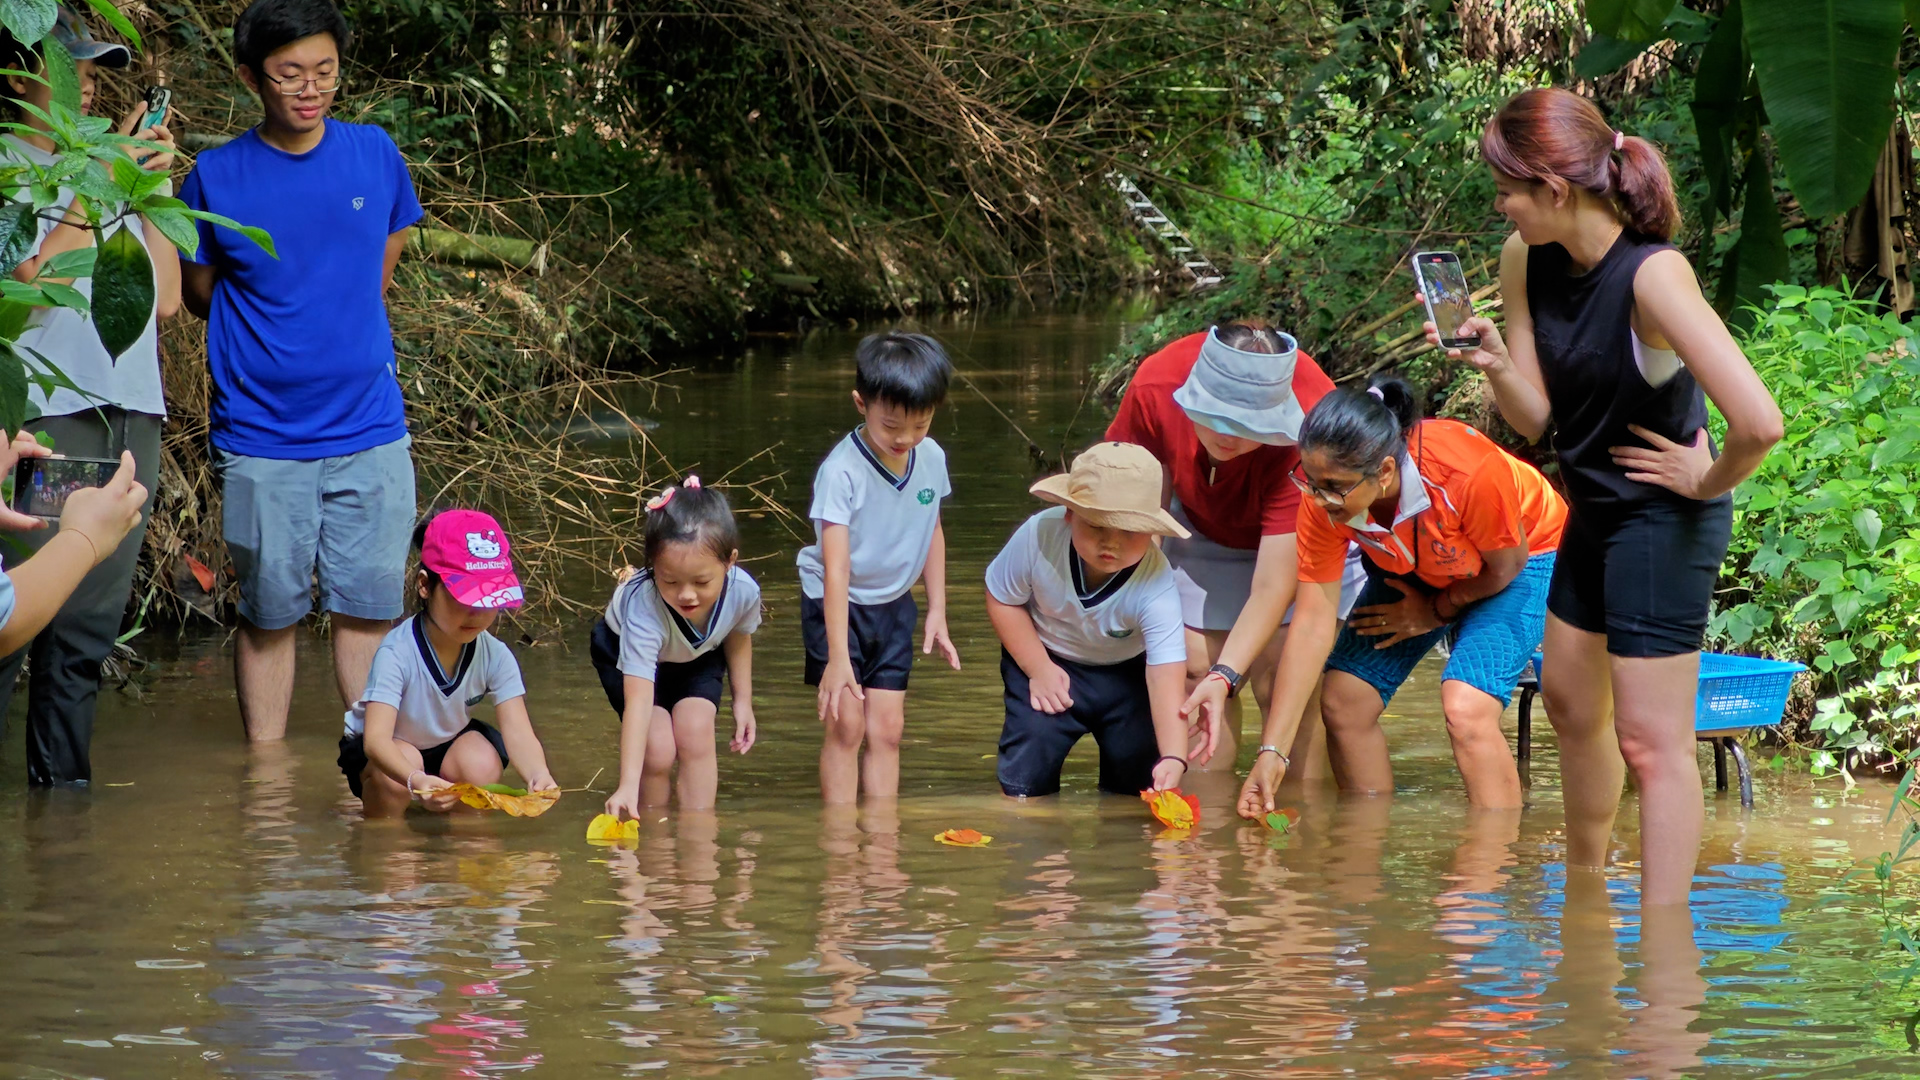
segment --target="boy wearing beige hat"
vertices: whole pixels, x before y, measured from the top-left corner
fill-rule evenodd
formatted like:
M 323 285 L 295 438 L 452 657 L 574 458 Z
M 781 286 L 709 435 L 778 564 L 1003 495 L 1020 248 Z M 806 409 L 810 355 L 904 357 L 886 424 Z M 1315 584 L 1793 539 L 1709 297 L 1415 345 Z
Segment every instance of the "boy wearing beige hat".
M 1171 570 L 1152 537 L 1189 535 L 1160 505 L 1162 466 L 1149 452 L 1136 445 L 1106 441 L 1077 456 L 1069 473 L 1044 479 L 1031 487 L 1033 494 L 1056 505 L 1025 521 L 986 571 L 987 611 L 1002 644 L 1006 717 L 999 745 L 998 779 L 1009 797 L 1057 794 L 1064 760 L 1080 737 L 1091 733 L 1100 747 L 1100 789 L 1127 794 L 1177 787 L 1188 767 L 1189 731 L 1178 712 L 1184 697 L 1186 650 L 1180 597 Z

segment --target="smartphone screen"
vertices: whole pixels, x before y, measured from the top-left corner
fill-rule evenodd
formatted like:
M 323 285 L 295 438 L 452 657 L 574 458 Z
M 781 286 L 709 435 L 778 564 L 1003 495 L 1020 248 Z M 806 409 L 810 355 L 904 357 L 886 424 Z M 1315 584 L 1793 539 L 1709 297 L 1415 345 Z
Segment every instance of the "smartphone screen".
M 1471 295 L 1457 256 L 1450 252 L 1419 252 L 1414 257 L 1416 271 L 1429 314 L 1436 326 L 1443 345 L 1451 347 L 1470 347 L 1479 345 L 1479 337 L 1462 333 L 1460 328 L 1472 315 Z
M 119 462 L 98 459 L 57 458 L 24 458 L 16 467 L 12 506 L 17 512 L 51 519 L 60 517 L 69 495 L 82 488 L 104 486 L 119 467 Z

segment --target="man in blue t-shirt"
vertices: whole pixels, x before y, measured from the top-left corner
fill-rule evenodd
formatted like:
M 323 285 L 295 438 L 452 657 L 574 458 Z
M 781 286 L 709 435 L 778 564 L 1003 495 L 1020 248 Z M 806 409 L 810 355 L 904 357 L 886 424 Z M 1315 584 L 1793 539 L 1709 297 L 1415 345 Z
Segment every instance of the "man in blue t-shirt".
M 337 691 L 346 706 L 359 699 L 374 655 L 393 620 L 403 614 L 406 558 L 415 508 L 415 481 L 385 297 L 408 230 L 423 216 L 404 160 L 384 130 L 326 118 L 337 91 L 349 28 L 331 0 L 253 0 L 233 27 L 237 75 L 262 101 L 262 122 L 227 145 L 201 153 L 179 196 L 189 205 L 268 231 L 278 258 L 232 230 L 200 223 L 200 250 L 182 270 L 186 307 L 208 320 L 208 357 L 211 369 L 210 438 L 223 492 L 223 535 L 241 584 L 235 676 L 243 721 L 250 741 L 283 738 L 292 697 L 296 626 L 311 609 L 315 569 L 331 625 Z

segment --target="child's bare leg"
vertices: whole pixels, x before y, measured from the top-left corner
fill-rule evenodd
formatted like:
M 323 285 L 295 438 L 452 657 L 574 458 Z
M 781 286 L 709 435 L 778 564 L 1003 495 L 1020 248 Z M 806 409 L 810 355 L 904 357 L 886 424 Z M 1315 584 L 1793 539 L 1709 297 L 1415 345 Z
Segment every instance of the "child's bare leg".
M 904 691 L 867 689 L 865 716 L 865 756 L 860 770 L 863 789 L 867 798 L 893 798 L 897 796 L 899 783 L 899 755 L 904 726 Z
M 857 801 L 860 784 L 860 752 L 867 728 L 865 705 L 848 691 L 840 696 L 838 720 L 830 718 L 824 722 L 824 736 L 820 759 L 820 778 L 823 800 L 828 804 L 848 804 Z M 867 691 L 867 702 L 872 702 L 874 691 Z
M 362 774 L 363 814 L 366 818 L 402 816 L 412 800 L 412 795 L 403 782 L 394 780 L 375 764 L 369 762 Z M 422 759 L 419 750 L 406 742 L 395 739 L 394 745 L 406 760 L 410 771 L 422 768 Z
M 476 731 L 470 731 L 458 736 L 443 759 L 439 774 L 444 779 L 453 783 L 467 783 L 477 785 L 495 784 L 501 781 L 503 767 L 498 753 L 488 738 Z
M 666 709 L 656 706 L 652 710 L 643 762 L 640 799 L 643 806 L 664 806 L 669 803 L 671 790 L 671 773 L 676 760 L 676 752 L 672 718 Z
M 714 703 L 698 697 L 689 697 L 677 703 L 672 713 L 671 728 L 679 769 L 677 788 L 681 810 L 710 810 L 714 807 L 717 788 L 717 770 L 714 729 L 717 709 Z

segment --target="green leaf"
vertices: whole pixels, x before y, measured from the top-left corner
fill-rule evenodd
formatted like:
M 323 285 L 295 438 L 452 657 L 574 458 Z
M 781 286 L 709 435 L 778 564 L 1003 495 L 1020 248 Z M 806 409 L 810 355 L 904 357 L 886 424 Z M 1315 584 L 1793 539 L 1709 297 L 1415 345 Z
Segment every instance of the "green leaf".
M 1877 550 L 1883 527 L 1882 519 L 1877 511 L 1870 507 L 1864 507 L 1853 515 L 1852 522 L 1869 553 Z
M 1715 216 L 1732 213 L 1732 155 L 1734 131 L 1746 98 L 1751 65 L 1747 55 L 1742 29 L 1740 0 L 1730 0 L 1703 50 L 1695 73 L 1693 98 L 1690 104 L 1700 143 L 1702 171 L 1709 187 L 1701 214 L 1701 235 L 1711 236 Z M 1703 258 L 1712 252 L 1712 244 L 1701 244 Z
M 44 282 L 34 287 L 45 302 L 42 306 L 57 306 L 69 308 L 84 313 L 90 312 L 90 305 L 86 295 L 73 286 L 51 282 Z
M 90 246 L 61 252 L 41 264 L 36 278 L 68 279 L 89 276 L 93 273 L 97 257 L 97 250 Z
M 1865 195 L 1892 124 L 1896 58 L 1903 35 L 1903 0 L 1744 0 L 1745 33 L 1777 150 L 1794 193 L 1810 219 L 1849 211 Z
M 477 785 L 483 790 L 496 794 L 524 797 L 528 794 L 527 790 L 500 783 L 492 783 L 494 784 Z
M 74 60 L 63 44 L 53 38 L 46 38 L 40 46 L 45 61 L 44 74 L 51 88 L 52 113 L 57 114 L 63 109 L 72 117 L 77 119 L 81 113 L 82 96 Z M 56 130 L 63 126 L 56 120 L 54 125 Z
M 28 381 L 24 361 L 6 343 L 0 343 L 0 429 L 3 429 L 9 442 L 25 421 L 28 407 Z
M 175 212 L 186 217 L 207 221 L 212 224 L 239 232 L 277 259 L 277 253 L 271 237 L 266 231 L 257 227 L 243 225 L 232 219 L 215 213 L 189 208 L 177 198 L 168 197 L 153 200 L 146 205 Z
M 179 211 L 162 207 L 151 207 L 143 209 L 147 222 L 162 233 L 182 252 L 191 257 L 197 254 L 201 236 L 191 218 Z
M 1717 301 L 1729 310 L 1729 321 L 1741 325 L 1751 322 L 1752 311 L 1744 305 L 1759 305 L 1765 298 L 1765 287 L 1787 277 L 1788 256 L 1765 154 L 1756 151 L 1748 162 L 1739 238 L 1727 255 Z
M 123 13 L 109 0 L 87 0 L 90 7 L 96 13 L 118 33 L 128 41 L 136 52 L 142 48 L 142 39 L 137 29 L 127 16 Z
M 1834 595 L 1832 602 L 1833 614 L 1840 629 L 1845 631 L 1866 604 L 1866 600 L 1859 592 L 1845 591 Z
M 155 303 L 155 285 L 152 265 L 145 246 L 130 229 L 121 227 L 102 241 L 92 283 L 93 320 L 99 340 L 110 356 L 116 359 L 140 338 L 153 314 Z
M 1586 8 L 1589 22 L 1594 32 L 1598 35 L 1651 42 L 1662 37 L 1661 29 L 1678 0 L 1587 0 Z
M 0 206 L 0 277 L 10 276 L 13 270 L 31 254 L 38 242 L 38 220 L 33 206 L 25 203 Z
M 0 300 L 0 342 L 9 342 L 17 340 L 25 328 L 35 308 L 30 305 L 8 300 Z
M 30 45 L 40 42 L 54 26 L 58 12 L 56 0 L 0 0 L 0 23 L 17 41 Z
M 1575 74 L 1584 79 L 1596 79 L 1612 73 L 1627 65 L 1649 47 L 1653 42 L 1642 40 L 1628 40 L 1597 34 L 1581 47 L 1574 61 Z

